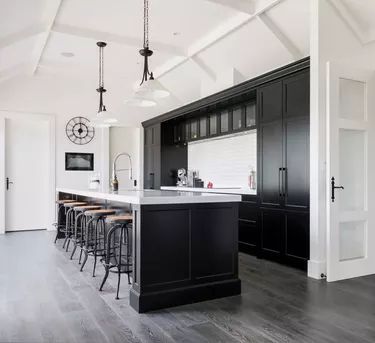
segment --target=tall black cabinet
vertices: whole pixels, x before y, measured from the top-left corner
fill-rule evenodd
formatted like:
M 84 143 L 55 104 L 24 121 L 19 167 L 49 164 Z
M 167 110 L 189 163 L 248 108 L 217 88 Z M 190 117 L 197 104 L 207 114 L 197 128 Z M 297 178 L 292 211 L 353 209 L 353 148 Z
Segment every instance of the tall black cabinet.
M 161 182 L 161 124 L 159 123 L 151 126 L 145 127 L 144 132 L 144 189 L 156 189 L 160 188 Z
M 309 255 L 309 72 L 307 70 L 262 86 L 258 90 L 257 100 L 259 125 L 258 142 L 258 183 L 259 205 L 258 229 L 260 238 L 258 253 L 260 257 L 272 259 L 302 268 L 306 268 Z

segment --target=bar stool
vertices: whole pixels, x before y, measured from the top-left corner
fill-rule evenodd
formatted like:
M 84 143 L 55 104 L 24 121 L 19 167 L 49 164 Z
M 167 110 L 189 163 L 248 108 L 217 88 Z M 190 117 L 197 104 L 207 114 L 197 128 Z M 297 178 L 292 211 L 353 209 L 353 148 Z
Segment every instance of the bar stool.
M 75 216 L 74 231 L 70 239 L 74 244 L 74 245 L 70 258 L 72 260 L 78 245 L 79 245 L 81 249 L 80 254 L 79 260 L 79 264 L 81 263 L 82 251 L 84 243 L 84 229 L 86 226 L 86 216 L 83 214 L 87 211 L 92 210 L 97 210 L 103 208 L 99 205 L 89 205 L 85 206 L 78 206 L 73 208 L 74 213 L 75 211 Z
M 107 218 L 106 222 L 112 225 L 107 234 L 106 239 L 106 246 L 105 255 L 102 259 L 103 265 L 105 269 L 105 274 L 99 290 L 101 291 L 108 277 L 110 271 L 115 268 L 118 275 L 118 279 L 116 299 L 119 299 L 119 291 L 122 272 L 128 274 L 128 283 L 131 284 L 130 279 L 130 273 L 132 273 L 131 247 L 130 232 L 132 228 L 133 215 L 129 214 L 127 215 L 111 216 Z
M 57 233 L 54 242 L 56 245 L 57 240 L 61 238 L 66 238 L 64 237 L 61 236 L 64 234 L 63 230 L 65 226 L 65 218 L 66 220 L 65 213 L 65 209 L 64 204 L 67 203 L 71 202 L 75 202 L 75 200 L 71 199 L 63 199 L 61 200 L 56 200 L 57 212 L 57 222 L 53 224 L 56 228 Z
M 89 216 L 90 218 L 87 222 L 85 230 L 85 241 L 83 249 L 84 255 L 84 259 L 80 270 L 82 271 L 87 261 L 89 255 L 94 256 L 94 263 L 92 276 L 95 277 L 95 272 L 97 261 L 97 257 L 101 257 L 104 256 L 105 246 L 105 235 L 106 231 L 105 222 L 106 217 L 112 215 L 116 214 L 116 210 L 110 209 L 103 209 L 99 210 L 90 210 L 85 212 L 86 220 Z
M 67 245 L 66 251 L 68 251 L 69 244 L 71 235 L 73 234 L 75 218 L 74 213 L 75 215 L 74 208 L 75 207 L 88 205 L 87 204 L 86 202 L 81 202 L 75 201 L 77 202 L 73 202 L 65 203 L 64 206 L 66 210 L 66 223 L 64 233 L 65 231 L 65 239 L 63 244 L 63 248 L 64 250 L 66 243 Z

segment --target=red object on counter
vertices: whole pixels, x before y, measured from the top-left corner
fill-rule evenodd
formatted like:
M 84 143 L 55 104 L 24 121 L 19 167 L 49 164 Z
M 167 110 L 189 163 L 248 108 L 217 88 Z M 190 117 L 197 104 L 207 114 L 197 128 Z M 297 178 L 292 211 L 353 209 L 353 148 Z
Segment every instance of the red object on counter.
M 212 189 L 213 187 L 213 183 L 212 182 L 208 182 L 207 187 L 207 188 Z

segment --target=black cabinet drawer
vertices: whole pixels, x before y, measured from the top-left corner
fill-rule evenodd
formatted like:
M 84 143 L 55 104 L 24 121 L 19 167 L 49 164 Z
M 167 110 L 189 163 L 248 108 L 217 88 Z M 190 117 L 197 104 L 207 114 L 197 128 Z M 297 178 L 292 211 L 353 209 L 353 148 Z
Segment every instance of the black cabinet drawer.
M 257 220 L 258 212 L 256 203 L 242 201 L 239 205 L 239 219 L 241 219 L 254 222 L 254 224 Z

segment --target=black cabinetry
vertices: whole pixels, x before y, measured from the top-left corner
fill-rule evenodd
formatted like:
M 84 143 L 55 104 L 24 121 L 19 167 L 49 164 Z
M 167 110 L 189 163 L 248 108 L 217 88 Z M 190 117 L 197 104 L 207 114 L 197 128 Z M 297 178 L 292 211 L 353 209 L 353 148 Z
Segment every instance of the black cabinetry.
M 257 128 L 258 149 L 257 154 L 258 196 L 244 196 L 239 211 L 239 250 L 264 258 L 268 258 L 305 269 L 309 255 L 309 59 L 306 58 L 187 105 L 176 109 L 142 123 L 145 130 L 145 151 L 144 160 L 145 188 L 157 188 L 161 185 L 175 185 L 177 168 L 187 168 L 187 145 L 190 141 L 225 135 Z
M 309 74 L 307 70 L 262 86 L 258 91 L 258 112 L 259 124 L 258 147 L 258 179 L 259 205 L 259 256 L 273 259 L 302 268 L 306 268 L 309 255 Z
M 145 126 L 144 133 L 144 189 L 156 189 L 160 188 L 161 182 L 161 123 L 146 127 Z

